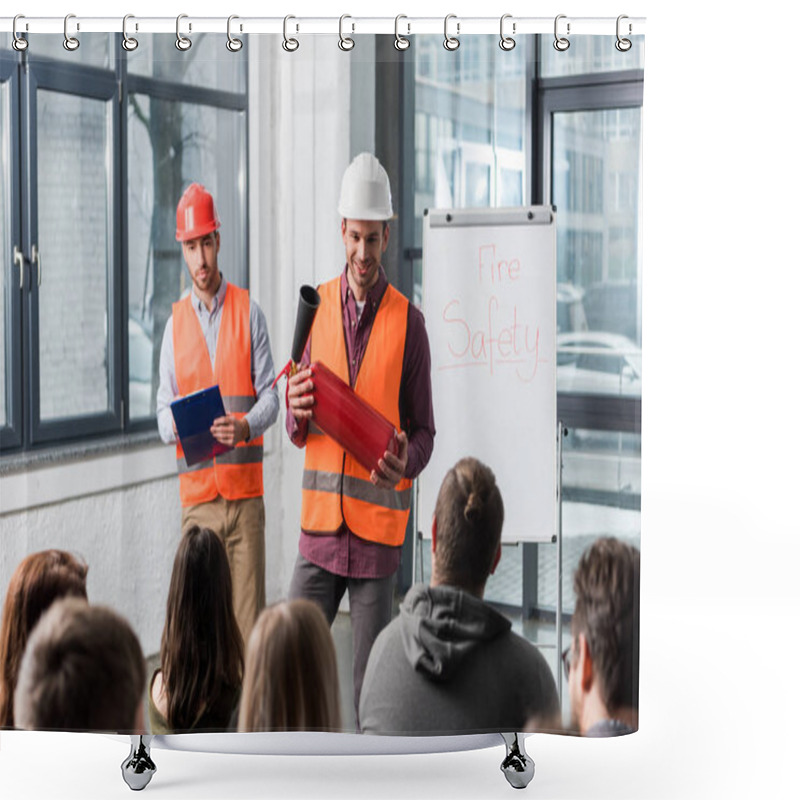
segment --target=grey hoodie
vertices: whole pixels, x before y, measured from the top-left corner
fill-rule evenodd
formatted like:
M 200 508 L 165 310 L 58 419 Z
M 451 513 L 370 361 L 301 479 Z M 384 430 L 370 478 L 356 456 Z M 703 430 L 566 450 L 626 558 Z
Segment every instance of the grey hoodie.
M 455 587 L 417 585 L 408 592 L 401 606 L 399 615 L 378 636 L 371 652 L 363 684 L 359 715 L 363 732 L 403 734 L 420 733 L 436 734 L 520 731 L 546 717 L 551 724 L 559 712 L 555 682 L 547 663 L 535 647 L 511 631 L 511 622 L 477 597 Z

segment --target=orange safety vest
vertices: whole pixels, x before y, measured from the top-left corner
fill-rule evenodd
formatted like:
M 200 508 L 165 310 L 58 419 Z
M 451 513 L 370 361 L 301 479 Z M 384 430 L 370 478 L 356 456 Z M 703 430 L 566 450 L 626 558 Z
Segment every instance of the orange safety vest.
M 398 546 L 403 543 L 410 507 L 412 480 L 404 478 L 392 489 L 377 488 L 369 481 L 369 472 L 329 437 L 311 423 L 307 439 L 303 480 L 301 526 L 308 533 L 335 533 L 344 521 L 352 533 L 363 539 L 391 546 Z M 364 355 L 357 376 L 354 391 L 400 429 L 399 397 L 408 317 L 408 300 L 392 287 L 388 285 L 377 311 Z M 312 328 L 311 343 L 311 361 L 321 361 L 346 383 L 350 384 L 343 324 L 340 277 L 320 286 L 321 303 Z
M 251 375 L 250 293 L 228 283 L 224 301 L 213 369 L 204 336 L 192 304 L 191 295 L 173 305 L 173 341 L 176 381 L 181 397 L 218 383 L 226 412 L 241 419 L 256 403 L 256 394 Z M 176 448 L 181 504 L 185 507 L 210 501 L 220 495 L 229 500 L 263 496 L 263 436 L 248 442 L 240 442 L 234 449 L 188 468 L 179 440 Z

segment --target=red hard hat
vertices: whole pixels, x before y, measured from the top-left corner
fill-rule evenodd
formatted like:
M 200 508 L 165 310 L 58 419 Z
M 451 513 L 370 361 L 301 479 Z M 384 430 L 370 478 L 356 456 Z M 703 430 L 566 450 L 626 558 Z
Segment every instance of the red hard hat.
M 192 183 L 184 192 L 177 206 L 176 221 L 176 240 L 182 242 L 204 236 L 218 229 L 220 225 L 212 195 L 206 191 L 204 187 L 197 183 Z

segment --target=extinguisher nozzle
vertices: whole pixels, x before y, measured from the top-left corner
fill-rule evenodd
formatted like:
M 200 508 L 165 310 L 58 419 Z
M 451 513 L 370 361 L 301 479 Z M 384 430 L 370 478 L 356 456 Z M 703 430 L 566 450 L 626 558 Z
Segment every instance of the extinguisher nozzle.
M 296 366 L 293 361 L 289 361 L 284 367 L 277 375 L 274 380 L 270 388 L 273 390 L 279 381 L 284 375 L 289 376 L 293 375 L 296 371 Z
M 320 295 L 315 288 L 309 285 L 303 285 L 300 289 L 297 314 L 291 354 L 292 361 L 296 364 L 301 361 L 316 313 L 321 301 Z

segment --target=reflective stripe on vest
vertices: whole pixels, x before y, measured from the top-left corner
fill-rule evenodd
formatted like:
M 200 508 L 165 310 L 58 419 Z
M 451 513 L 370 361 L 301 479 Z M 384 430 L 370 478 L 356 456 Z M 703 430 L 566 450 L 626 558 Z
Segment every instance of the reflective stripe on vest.
M 250 304 L 248 292 L 228 283 L 225 295 L 213 369 L 204 336 L 190 295 L 173 305 L 173 342 L 175 357 L 175 371 L 179 394 L 183 396 L 215 384 L 219 384 L 225 411 L 241 419 L 254 405 L 257 399 L 251 376 Z M 232 451 L 188 468 L 180 442 L 176 446 L 181 503 L 184 507 L 210 501 L 219 495 L 231 500 L 263 495 L 263 436 L 246 443 L 239 443 Z
M 308 533 L 335 533 L 344 521 L 352 532 L 362 539 L 398 547 L 403 542 L 410 508 L 412 481 L 404 478 L 393 489 L 382 489 L 371 484 L 369 472 L 311 423 L 306 445 L 301 526 Z M 400 425 L 399 401 L 409 302 L 392 287 L 388 286 L 378 307 L 354 388 L 355 392 L 383 414 L 399 431 Z M 321 304 L 311 332 L 311 361 L 320 361 L 350 385 L 342 315 L 340 277 L 320 286 Z

